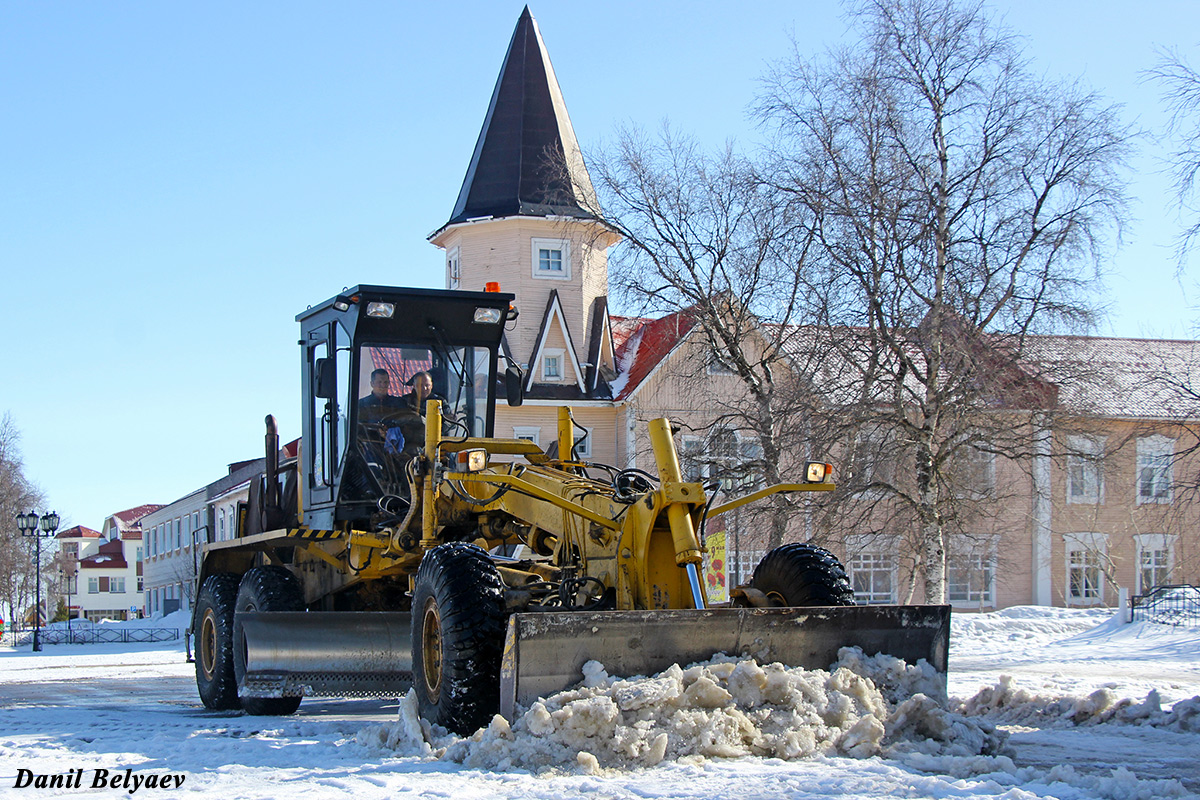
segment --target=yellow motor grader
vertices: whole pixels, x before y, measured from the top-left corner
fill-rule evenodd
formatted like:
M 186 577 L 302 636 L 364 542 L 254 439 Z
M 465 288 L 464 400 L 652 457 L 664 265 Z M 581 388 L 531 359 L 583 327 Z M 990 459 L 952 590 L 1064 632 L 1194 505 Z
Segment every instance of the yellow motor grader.
M 282 459 L 274 420 L 267 416 L 266 467 L 237 513 L 235 537 L 205 544 L 193 607 L 197 686 L 206 707 L 260 714 L 292 714 L 305 696 L 398 696 L 414 688 L 422 717 L 463 733 L 579 680 L 584 662 L 597 659 L 613 675 L 638 675 L 727 652 L 812 668 L 830 666 L 840 647 L 853 645 L 946 669 L 950 614 L 945 606 L 855 606 L 845 573 L 831 553 L 809 544 L 788 544 L 769 553 L 723 608 L 709 604 L 701 577 L 704 520 L 778 491 L 817 492 L 833 489 L 828 464 L 808 464 L 804 482 L 770 487 L 715 505 L 709 486 L 683 480 L 668 419 L 649 422 L 654 472 L 578 461 L 572 412 L 559 408 L 556 440 L 544 451 L 531 441 L 493 437 L 497 395 L 520 406 L 525 382 L 516 364 L 500 371 L 503 325 L 515 315 L 510 294 L 362 286 L 355 287 L 301 313 L 303 427 L 298 456 Z

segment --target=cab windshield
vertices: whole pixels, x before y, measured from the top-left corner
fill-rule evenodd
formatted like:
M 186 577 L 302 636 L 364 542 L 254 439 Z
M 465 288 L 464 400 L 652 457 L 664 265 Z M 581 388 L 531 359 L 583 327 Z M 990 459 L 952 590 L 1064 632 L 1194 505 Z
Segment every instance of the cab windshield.
M 386 496 L 409 497 L 409 480 L 405 472 L 413 457 L 423 450 L 429 400 L 441 401 L 443 438 L 452 439 L 486 436 L 488 393 L 492 383 L 491 354 L 486 348 L 466 347 L 443 348 L 426 343 L 409 345 L 391 343 L 385 344 L 366 343 L 359 348 L 356 371 L 352 379 L 355 413 L 352 447 L 358 458 L 359 474 L 350 476 L 357 489 L 353 493 L 362 501 L 378 500 Z

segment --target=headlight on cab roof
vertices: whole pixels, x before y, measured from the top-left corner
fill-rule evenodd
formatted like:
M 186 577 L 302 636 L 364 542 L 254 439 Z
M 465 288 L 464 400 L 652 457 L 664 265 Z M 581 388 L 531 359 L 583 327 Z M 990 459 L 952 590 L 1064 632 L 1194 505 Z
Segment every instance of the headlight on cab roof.
M 367 306 L 367 316 L 377 318 L 393 318 L 395 307 L 393 303 L 381 302 L 369 302 Z
M 827 463 L 815 462 L 808 462 L 806 466 L 806 482 L 811 483 L 822 483 L 831 479 L 832 475 L 832 465 Z
M 463 472 L 476 472 L 481 471 L 487 467 L 488 463 L 488 452 L 484 449 L 473 449 L 469 450 L 459 451 L 456 455 L 456 463 L 458 471 Z
M 497 308 L 477 307 L 474 312 L 474 322 L 482 324 L 496 324 L 501 321 L 503 314 L 502 310 Z

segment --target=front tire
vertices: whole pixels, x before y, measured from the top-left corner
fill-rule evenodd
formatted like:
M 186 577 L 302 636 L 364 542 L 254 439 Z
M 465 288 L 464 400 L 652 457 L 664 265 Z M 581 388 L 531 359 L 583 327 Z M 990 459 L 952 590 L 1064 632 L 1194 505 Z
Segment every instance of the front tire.
M 452 543 L 436 547 L 425 554 L 418 570 L 412 605 L 412 646 L 413 680 L 420 716 L 464 736 L 487 724 L 499 708 L 499 680 L 505 623 L 503 586 L 497 569 L 482 549 L 472 544 Z
M 196 655 L 195 662 L 197 689 L 204 706 L 212 710 L 229 710 L 240 708 L 233 659 L 233 633 L 235 604 L 238 591 L 238 576 L 231 573 L 217 573 L 206 578 L 197 597 L 196 618 Z
M 263 566 L 251 569 L 244 576 L 237 591 L 235 609 L 237 613 L 250 612 L 303 611 L 303 594 L 298 581 L 288 569 L 277 566 Z M 280 716 L 294 713 L 301 703 L 302 697 L 263 698 L 259 697 L 240 697 L 241 706 L 249 715 Z M 247 670 L 247 649 L 243 627 L 235 620 L 233 627 L 233 663 L 236 686 L 240 686 Z
M 803 543 L 794 543 L 784 545 L 769 552 L 755 569 L 750 586 L 766 595 L 771 607 L 824 606 L 846 606 L 854 604 L 854 595 L 843 566 L 833 554 L 821 547 Z

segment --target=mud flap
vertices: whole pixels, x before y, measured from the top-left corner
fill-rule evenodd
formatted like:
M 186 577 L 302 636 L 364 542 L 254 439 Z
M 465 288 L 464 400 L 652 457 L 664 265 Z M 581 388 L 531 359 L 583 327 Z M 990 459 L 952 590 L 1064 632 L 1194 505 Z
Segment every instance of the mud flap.
M 883 652 L 913 663 L 923 658 L 944 676 L 948 666 L 950 606 L 846 606 L 795 608 L 638 611 L 514 614 L 509 619 L 501 672 L 501 714 L 511 722 L 520 708 L 528 708 L 534 701 L 577 684 L 582 678 L 582 666 L 591 659 L 602 663 L 610 675 L 624 677 L 653 674 L 675 663 L 686 665 L 711 658 L 716 653 L 752 656 L 763 663 L 776 662 L 809 669 L 827 669 L 836 659 L 840 647 L 859 646 L 868 656 Z

